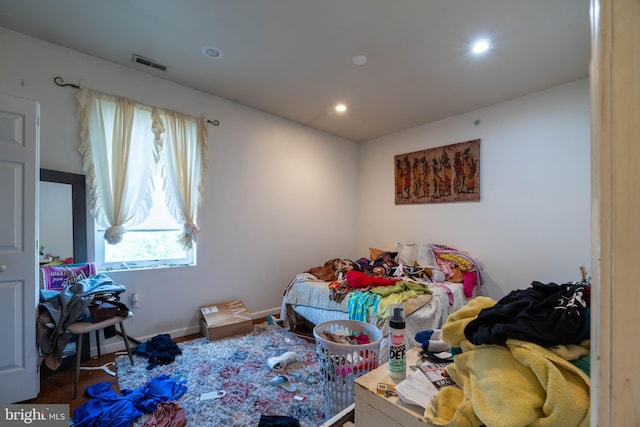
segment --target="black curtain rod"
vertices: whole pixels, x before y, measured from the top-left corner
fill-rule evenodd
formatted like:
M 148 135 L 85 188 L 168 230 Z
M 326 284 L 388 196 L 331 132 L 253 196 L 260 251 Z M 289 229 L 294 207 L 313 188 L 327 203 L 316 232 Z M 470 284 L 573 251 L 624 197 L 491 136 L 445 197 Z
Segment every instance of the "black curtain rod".
M 73 84 L 69 83 L 64 83 L 64 81 L 62 77 L 56 76 L 54 79 L 55 84 L 62 87 L 69 86 L 76 88 L 80 88 L 80 86 L 78 85 Z
M 63 77 L 57 76 L 55 77 L 54 78 L 54 83 L 60 87 L 64 87 L 68 86 L 79 89 L 80 87 L 81 86 L 75 84 L 69 83 L 64 83 Z M 217 120 L 208 120 L 207 118 L 207 123 L 211 124 L 215 126 L 219 126 L 220 122 Z

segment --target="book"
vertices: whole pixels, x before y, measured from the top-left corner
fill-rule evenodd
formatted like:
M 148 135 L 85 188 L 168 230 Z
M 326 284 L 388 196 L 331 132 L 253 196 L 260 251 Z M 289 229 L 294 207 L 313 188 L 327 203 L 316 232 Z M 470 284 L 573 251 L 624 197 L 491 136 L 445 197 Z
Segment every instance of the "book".
M 425 408 L 429 401 L 437 394 L 440 389 L 450 386 L 457 386 L 447 373 L 446 369 L 447 363 L 438 363 L 427 362 L 417 365 L 416 370 L 408 376 L 394 388 L 400 400 L 408 404 L 417 405 Z
M 449 386 L 455 385 L 455 382 L 451 378 L 446 370 L 446 366 L 449 364 L 439 363 L 434 364 L 432 363 L 426 363 L 416 368 L 420 371 L 428 378 L 436 389 L 439 390 L 444 387 Z

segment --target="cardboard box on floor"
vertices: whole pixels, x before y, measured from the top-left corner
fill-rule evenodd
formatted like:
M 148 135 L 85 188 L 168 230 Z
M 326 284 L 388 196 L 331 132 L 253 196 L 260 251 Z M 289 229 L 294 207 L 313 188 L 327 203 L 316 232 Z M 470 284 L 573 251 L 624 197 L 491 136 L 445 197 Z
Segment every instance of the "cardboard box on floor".
M 253 331 L 253 323 L 251 315 L 246 308 L 241 300 L 236 301 L 212 304 L 200 307 L 201 317 L 200 328 L 201 334 L 209 340 L 213 340 L 223 338 L 228 336 L 246 333 Z

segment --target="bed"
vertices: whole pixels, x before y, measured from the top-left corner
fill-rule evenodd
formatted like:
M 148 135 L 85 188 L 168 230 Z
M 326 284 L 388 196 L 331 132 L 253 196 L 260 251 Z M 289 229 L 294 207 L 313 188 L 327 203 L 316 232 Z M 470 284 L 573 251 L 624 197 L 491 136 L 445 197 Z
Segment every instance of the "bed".
M 421 345 L 415 341 L 415 333 L 425 330 L 441 328 L 450 314 L 464 306 L 476 292 L 476 286 L 482 283 L 480 264 L 468 254 L 453 248 L 441 245 L 399 244 L 389 250 L 370 249 L 369 258 L 361 258 L 356 261 L 341 259 L 328 260 L 321 266 L 315 267 L 297 275 L 288 285 L 283 296 L 281 308 L 281 318 L 286 328 L 294 329 L 305 321 L 315 325 L 328 321 L 353 319 L 366 321 L 378 327 L 383 333 L 380 364 L 386 362 L 388 350 L 388 316 L 385 312 L 388 304 L 370 305 L 359 311 L 355 309 L 359 301 L 366 299 L 366 294 L 378 289 L 377 280 L 391 280 L 403 283 L 412 288 L 422 288 L 426 291 L 411 296 L 394 294 L 395 302 L 402 300 L 406 322 L 406 335 L 408 348 Z M 349 277 L 363 279 L 368 286 L 351 287 Z

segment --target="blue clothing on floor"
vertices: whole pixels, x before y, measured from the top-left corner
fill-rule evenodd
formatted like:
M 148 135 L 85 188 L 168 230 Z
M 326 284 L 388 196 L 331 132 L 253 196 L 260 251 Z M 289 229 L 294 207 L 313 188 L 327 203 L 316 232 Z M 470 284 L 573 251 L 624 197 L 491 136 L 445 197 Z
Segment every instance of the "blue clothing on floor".
M 133 422 L 144 414 L 153 412 L 159 402 L 167 402 L 179 399 L 186 392 L 187 388 L 184 384 L 185 381 L 177 382 L 171 379 L 166 373 L 152 379 L 146 384 L 134 390 L 122 389 L 122 395 L 119 395 L 111 389 L 113 383 L 101 382 L 87 387 L 86 392 L 91 398 L 84 404 L 75 409 L 74 416 L 75 427 L 128 427 Z

